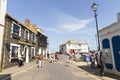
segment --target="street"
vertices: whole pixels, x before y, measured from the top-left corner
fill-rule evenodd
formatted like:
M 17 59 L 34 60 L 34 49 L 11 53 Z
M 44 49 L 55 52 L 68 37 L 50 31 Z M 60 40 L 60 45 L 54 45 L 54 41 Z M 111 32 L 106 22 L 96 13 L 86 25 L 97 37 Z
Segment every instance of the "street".
M 79 69 L 75 66 L 68 62 L 68 58 L 67 57 L 63 55 L 59 55 L 59 59 L 60 59 L 58 62 L 50 63 L 47 61 L 43 61 L 43 67 L 38 69 L 36 66 L 35 66 L 28 70 L 16 75 L 11 77 L 12 80 L 99 80 L 91 76 L 87 73 L 85 72 L 81 69 Z

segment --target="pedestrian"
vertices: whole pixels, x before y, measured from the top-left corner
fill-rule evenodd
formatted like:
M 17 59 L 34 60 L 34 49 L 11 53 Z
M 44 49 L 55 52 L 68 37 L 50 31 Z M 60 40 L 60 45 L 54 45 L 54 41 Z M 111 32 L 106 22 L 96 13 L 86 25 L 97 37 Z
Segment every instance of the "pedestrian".
M 18 61 L 18 67 L 21 67 L 21 58 L 19 56 Z
M 58 59 L 58 55 L 59 54 L 55 53 L 55 61 L 56 61 L 60 60 Z
M 90 54 L 90 56 L 91 68 L 95 68 L 95 56 L 93 52 L 91 56 Z
M 24 65 L 23 60 L 23 55 L 21 55 L 18 59 L 18 67 L 20 67 Z
M 43 56 L 41 55 L 37 55 L 36 58 L 36 63 L 38 68 L 42 68 L 42 64 Z
M 78 53 L 76 53 L 75 56 L 75 61 L 78 62 L 80 58 L 80 54 Z
M 47 57 L 49 60 L 49 53 L 47 53 Z
M 53 63 L 55 60 L 54 56 L 51 55 L 49 63 Z
M 72 56 L 73 55 L 69 54 L 69 62 L 73 61 L 72 60 Z
M 69 62 L 71 62 L 73 57 L 74 51 L 73 49 L 70 49 L 69 54 Z
M 99 59 L 99 52 L 96 52 L 95 55 L 95 59 L 97 64 L 97 68 L 100 68 Z
M 100 51 L 100 72 L 101 76 L 104 76 L 104 70 L 105 60 L 105 56 L 104 56 L 102 51 Z

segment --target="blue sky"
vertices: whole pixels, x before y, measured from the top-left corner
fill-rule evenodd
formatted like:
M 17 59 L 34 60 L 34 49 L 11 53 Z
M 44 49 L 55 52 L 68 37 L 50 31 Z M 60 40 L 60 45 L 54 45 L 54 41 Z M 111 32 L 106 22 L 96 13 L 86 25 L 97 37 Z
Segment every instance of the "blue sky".
M 93 11 L 92 12 L 91 5 L 94 3 L 92 2 L 96 2 L 98 5 L 98 12 L 97 10 L 98 16 L 98 23 L 99 29 L 100 29 L 113 23 L 116 22 L 117 18 L 117 13 L 120 12 L 120 1 L 118 0 L 8 0 L 7 3 L 7 13 L 8 13 L 19 21 L 23 23 L 25 19 L 30 19 L 31 23 L 36 25 L 43 29 L 48 37 L 49 46 L 49 50 L 53 52 L 59 50 L 59 45 L 63 43 L 64 43 L 70 39 L 78 39 L 85 40 L 88 42 L 90 49 L 97 49 L 95 34 L 96 36 L 96 29 Z

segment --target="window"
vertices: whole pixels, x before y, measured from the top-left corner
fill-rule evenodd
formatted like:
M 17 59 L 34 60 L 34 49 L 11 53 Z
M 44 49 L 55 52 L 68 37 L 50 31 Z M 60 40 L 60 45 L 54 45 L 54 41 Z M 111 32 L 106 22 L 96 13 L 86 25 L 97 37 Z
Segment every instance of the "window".
M 13 30 L 13 34 L 15 34 L 19 36 L 19 33 L 20 27 L 15 24 L 14 23 Z
M 20 57 L 20 45 L 16 44 L 12 44 L 11 42 L 10 47 L 10 62 L 12 58 L 13 59 L 17 59 L 18 57 L 19 55 Z
M 33 32 L 31 35 L 31 41 L 34 42 L 36 41 L 36 36 Z
M 35 47 L 31 47 L 31 57 L 34 57 L 35 55 Z
M 12 46 L 11 55 L 11 57 L 18 57 L 18 47 L 16 46 Z
M 13 38 L 18 38 L 19 39 L 21 35 L 21 26 L 17 24 L 14 22 L 12 22 L 12 28 L 11 33 Z
M 28 41 L 29 39 L 29 32 L 26 28 L 25 31 L 24 37 L 25 41 Z

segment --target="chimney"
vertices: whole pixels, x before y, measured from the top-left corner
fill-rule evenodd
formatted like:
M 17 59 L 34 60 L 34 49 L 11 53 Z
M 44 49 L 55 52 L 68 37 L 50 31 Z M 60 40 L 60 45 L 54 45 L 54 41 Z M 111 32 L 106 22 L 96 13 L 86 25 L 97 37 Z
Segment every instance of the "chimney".
M 25 26 L 29 27 L 30 23 L 30 21 L 31 20 L 27 19 L 25 21 Z

